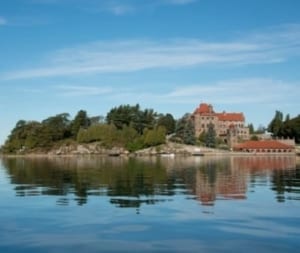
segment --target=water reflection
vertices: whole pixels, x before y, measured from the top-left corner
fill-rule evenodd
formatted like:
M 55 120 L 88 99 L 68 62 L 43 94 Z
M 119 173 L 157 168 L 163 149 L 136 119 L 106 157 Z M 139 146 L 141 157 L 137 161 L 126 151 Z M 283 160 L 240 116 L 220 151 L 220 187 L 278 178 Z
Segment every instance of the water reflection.
M 300 171 L 296 164 L 295 157 L 269 157 L 233 157 L 213 158 L 193 157 L 172 159 L 168 158 L 134 158 L 74 157 L 22 158 L 3 158 L 2 162 L 13 186 L 17 196 L 21 197 L 47 195 L 52 196 L 57 196 L 57 205 L 68 205 L 75 200 L 78 205 L 83 205 L 87 203 L 89 198 L 105 196 L 110 198 L 110 203 L 118 207 L 138 208 L 142 205 L 152 205 L 173 200 L 172 196 L 181 195 L 198 200 L 203 205 L 211 206 L 216 204 L 216 201 L 230 199 L 242 200 L 247 198 L 247 191 L 261 184 L 265 186 L 269 184 L 279 202 L 291 199 L 300 200 Z

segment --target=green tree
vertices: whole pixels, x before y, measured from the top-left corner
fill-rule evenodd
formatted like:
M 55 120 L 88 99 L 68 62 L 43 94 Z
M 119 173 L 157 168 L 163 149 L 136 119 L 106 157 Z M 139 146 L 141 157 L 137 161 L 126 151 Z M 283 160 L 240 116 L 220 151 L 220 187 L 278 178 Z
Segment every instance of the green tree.
M 260 124 L 257 129 L 254 133 L 257 134 L 261 134 L 265 133 L 266 129 L 263 125 Z
M 140 136 L 136 130 L 131 126 L 124 126 L 122 130 L 119 130 L 119 136 L 118 140 L 122 146 L 126 147 L 135 141 L 135 139 L 139 137 Z
M 283 125 L 283 113 L 277 110 L 275 113 L 275 115 L 271 122 L 269 123 L 268 127 L 268 131 L 272 133 L 274 137 L 280 136 L 280 132 Z
M 134 106 L 126 105 L 122 105 L 118 107 L 112 108 L 109 112 L 106 117 L 106 120 L 108 124 L 114 124 L 118 130 L 122 129 L 124 126 L 128 126 L 130 125 L 140 134 L 142 134 L 145 128 L 151 129 L 155 127 L 155 125 L 157 113 L 154 112 L 153 109 L 149 109 L 141 110 L 139 104 L 138 104 Z
M 300 115 L 297 116 L 297 117 L 290 119 L 288 119 L 284 121 L 280 137 L 295 139 L 296 144 L 297 143 L 300 143 Z
M 164 126 L 159 126 L 153 129 L 149 130 L 148 129 L 145 133 L 144 142 L 144 146 L 146 146 L 146 147 L 159 145 L 165 143 L 166 131 L 166 130 Z
M 139 110 L 140 112 L 140 107 L 138 104 L 134 106 L 126 105 L 120 105 L 119 107 L 115 107 L 113 108 L 107 113 L 106 120 L 108 124 L 113 124 L 115 125 L 117 129 L 122 129 L 124 125 L 128 126 L 133 122 L 136 117 L 137 119 Z
M 17 152 L 18 151 L 22 149 L 25 144 L 26 139 L 27 135 L 26 130 L 27 122 L 24 120 L 19 120 L 16 124 L 14 128 L 12 130 L 5 143 L 2 148 L 4 152 L 9 153 Z
M 184 130 L 183 139 L 183 140 L 185 144 L 194 145 L 196 144 L 195 131 L 195 129 L 193 121 L 190 118 L 186 123 Z
M 256 135 L 252 135 L 250 139 L 250 140 L 257 141 L 259 140 L 258 136 Z
M 207 147 L 214 147 L 212 148 L 216 147 L 216 132 L 214 128 L 214 126 L 211 122 L 208 126 L 207 134 L 206 135 L 205 142 Z
M 249 125 L 248 123 L 249 133 L 250 134 L 254 134 L 254 127 L 252 123 L 250 123 Z
M 157 126 L 164 126 L 167 132 L 167 134 L 169 134 L 174 133 L 176 124 L 176 122 L 173 116 L 169 113 L 165 114 L 167 115 L 160 115 L 158 119 Z
M 290 121 L 290 115 L 288 113 L 285 118 L 285 121 L 283 122 L 287 122 Z
M 86 129 L 90 126 L 91 122 L 88 116 L 86 111 L 82 110 L 79 110 L 71 124 L 71 132 L 72 136 L 76 137 L 80 128 L 82 128 Z
M 199 136 L 199 138 L 198 138 L 200 143 L 203 144 L 207 143 L 206 142 L 206 132 L 204 131 L 203 130 Z
M 176 124 L 175 133 L 176 137 L 181 139 L 184 144 L 188 144 L 193 145 L 196 143 L 195 133 L 195 129 L 193 121 L 190 114 L 185 114 L 183 117 L 178 120 Z

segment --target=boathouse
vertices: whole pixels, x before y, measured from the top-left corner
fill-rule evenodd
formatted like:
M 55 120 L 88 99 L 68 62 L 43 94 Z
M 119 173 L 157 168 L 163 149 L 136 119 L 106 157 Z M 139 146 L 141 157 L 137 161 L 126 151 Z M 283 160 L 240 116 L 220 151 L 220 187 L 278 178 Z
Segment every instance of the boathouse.
M 295 145 L 290 145 L 277 140 L 260 140 L 258 141 L 247 141 L 243 143 L 237 144 L 234 146 L 233 150 L 236 151 L 254 153 L 294 153 L 295 151 Z

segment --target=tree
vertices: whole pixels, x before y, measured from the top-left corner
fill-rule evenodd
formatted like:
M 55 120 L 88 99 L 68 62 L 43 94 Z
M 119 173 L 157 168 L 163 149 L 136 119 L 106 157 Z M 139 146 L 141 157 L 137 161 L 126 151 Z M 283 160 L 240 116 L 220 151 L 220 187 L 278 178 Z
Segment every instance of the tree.
M 260 124 L 255 132 L 257 134 L 261 134 L 265 133 L 266 129 L 262 124 Z
M 129 126 L 130 124 L 136 116 L 138 111 L 139 111 L 139 105 L 137 104 L 136 106 L 124 105 L 120 105 L 119 107 L 115 107 L 113 108 L 107 113 L 106 120 L 108 124 L 114 124 L 117 128 L 118 129 L 122 129 L 124 125 Z
M 201 144 L 205 144 L 206 142 L 206 132 L 204 131 L 202 131 L 201 134 L 200 134 L 198 139 Z
M 196 143 L 195 133 L 195 129 L 193 121 L 190 114 L 185 114 L 183 117 L 178 120 L 176 124 L 175 133 L 176 137 L 181 139 L 183 143 L 193 145 Z
M 290 115 L 288 113 L 285 118 L 285 121 L 283 122 L 287 122 L 290 121 Z
M 216 145 L 216 132 L 214 128 L 214 126 L 211 122 L 208 126 L 208 129 L 206 135 L 205 142 L 207 147 L 215 147 Z
M 165 143 L 166 130 L 165 127 L 161 126 L 159 126 L 153 129 L 145 131 L 144 144 L 146 147 L 159 145 Z
M 95 125 L 100 123 L 104 123 L 104 117 L 102 116 L 92 116 L 94 117 L 89 117 L 90 125 Z
M 268 127 L 268 131 L 272 133 L 274 135 L 272 136 L 278 137 L 280 134 L 281 129 L 283 125 L 283 113 L 279 111 L 276 111 L 275 114 L 274 118 L 272 120 L 269 124 Z
M 139 104 L 138 104 L 134 106 L 126 105 L 122 105 L 118 107 L 112 108 L 106 117 L 106 120 L 108 124 L 114 124 L 118 130 L 122 129 L 124 126 L 128 126 L 131 125 L 139 134 L 143 134 L 144 129 L 146 128 L 151 129 L 155 127 L 155 125 L 157 113 L 152 110 L 154 109 L 149 109 L 141 110 Z
M 174 133 L 175 129 L 176 122 L 172 115 L 168 113 L 165 115 L 160 115 L 158 119 L 157 126 L 164 126 L 167 132 L 167 134 L 169 134 Z
M 195 134 L 195 129 L 193 121 L 190 118 L 186 123 L 185 125 L 183 137 L 183 140 L 185 144 L 194 145 L 195 145 L 196 141 Z
M 56 141 L 61 140 L 70 136 L 70 132 L 69 128 L 70 124 L 69 117 L 70 115 L 67 113 L 62 113 L 54 116 L 52 116 L 42 121 L 42 124 L 44 128 L 43 131 L 46 136 L 43 137 L 47 138 L 50 141 Z
M 300 143 L 300 115 L 299 115 L 296 117 L 291 119 L 287 119 L 283 124 L 282 128 L 281 135 L 280 137 L 289 138 L 294 138 L 296 143 Z
M 252 123 L 250 123 L 249 125 L 248 123 L 249 133 L 250 134 L 254 134 L 254 127 Z
M 71 132 L 72 136 L 76 137 L 80 128 L 82 128 L 86 129 L 90 126 L 91 122 L 88 116 L 87 117 L 87 112 L 83 110 L 80 110 L 75 117 L 71 124 Z
M 259 140 L 258 136 L 256 135 L 252 135 L 250 139 L 250 140 L 257 141 Z

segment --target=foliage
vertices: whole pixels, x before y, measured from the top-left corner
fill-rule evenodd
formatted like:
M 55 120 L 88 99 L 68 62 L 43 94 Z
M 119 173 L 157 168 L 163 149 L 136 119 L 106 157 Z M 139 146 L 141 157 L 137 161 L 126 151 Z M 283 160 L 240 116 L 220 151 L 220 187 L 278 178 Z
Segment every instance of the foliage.
M 75 117 L 71 125 L 71 132 L 72 136 L 76 137 L 81 127 L 85 129 L 87 128 L 91 125 L 91 121 L 87 115 L 87 112 L 83 110 L 80 110 Z
M 282 112 L 276 111 L 274 117 L 270 123 L 268 127 L 268 131 L 272 132 L 273 137 L 286 138 L 295 139 L 295 143 L 300 143 L 300 115 L 294 118 L 290 118 L 290 114 L 287 114 L 284 121 L 283 120 L 284 117 Z
M 283 125 L 283 113 L 279 111 L 276 111 L 275 114 L 274 118 L 272 120 L 268 126 L 268 131 L 272 133 L 274 137 L 275 136 L 279 136 L 280 134 L 281 129 Z
M 254 127 L 252 123 L 250 123 L 249 125 L 248 123 L 249 133 L 250 134 L 254 134 Z
M 55 116 L 50 117 L 42 121 L 43 130 L 46 138 L 50 141 L 57 141 L 65 138 L 70 137 L 70 130 L 69 125 L 70 127 L 69 114 L 67 113 L 62 113 Z
M 126 147 L 130 151 L 134 151 L 145 147 L 154 146 L 161 144 L 165 142 L 166 131 L 164 127 L 160 126 L 154 128 L 149 130 L 147 128 L 141 136 L 133 127 L 129 126 L 125 126 L 121 129 L 117 129 L 114 124 L 99 124 L 97 125 L 93 125 L 86 129 L 80 129 L 77 136 L 77 141 L 80 143 L 88 143 L 97 141 L 102 143 L 103 146 L 108 147 L 119 146 Z
M 169 134 L 174 133 L 176 124 L 176 122 L 172 115 L 168 113 L 165 115 L 163 115 L 163 114 L 159 116 L 157 123 L 158 126 L 164 126 L 166 130 L 167 134 Z
M 184 144 L 188 144 L 193 145 L 196 143 L 195 133 L 195 129 L 193 121 L 191 118 L 190 114 L 185 114 L 184 116 L 177 121 L 175 131 L 175 138 L 179 138 Z
M 144 146 L 146 147 L 159 145 L 165 143 L 166 129 L 164 126 L 159 126 L 155 128 L 150 130 L 147 130 L 144 135 Z
M 208 128 L 205 138 L 205 143 L 207 147 L 216 147 L 217 140 L 216 139 L 216 132 L 214 128 L 214 126 L 211 122 L 208 126 Z
M 282 128 L 280 132 L 279 137 L 288 138 L 294 138 L 296 143 L 300 143 L 300 115 L 297 116 L 297 117 L 290 119 L 284 122 Z
M 139 105 L 138 104 L 134 106 L 126 105 L 122 105 L 118 107 L 112 108 L 109 112 L 106 117 L 106 120 L 108 124 L 114 124 L 118 130 L 123 129 L 124 126 L 131 126 L 140 134 L 142 134 L 145 128 L 151 129 L 155 127 L 156 120 L 157 116 L 157 113 L 152 110 L 154 109 L 149 109 L 141 110 Z
M 250 139 L 250 140 L 254 141 L 258 141 L 259 139 L 257 135 L 252 135 Z
M 216 132 L 213 124 L 209 124 L 208 126 L 208 130 L 206 132 L 204 131 L 200 134 L 198 139 L 200 143 L 205 145 L 207 147 L 215 147 L 218 145 L 223 145 L 225 144 L 223 140 L 221 138 L 217 138 Z
M 205 144 L 206 136 L 206 132 L 204 131 L 202 131 L 201 134 L 200 134 L 198 139 L 201 144 Z
M 254 133 L 257 134 L 264 134 L 265 133 L 267 129 L 262 125 L 260 124 L 257 129 Z
M 4 152 L 9 153 L 23 152 L 29 149 L 40 148 L 47 148 L 52 146 L 55 142 L 70 137 L 70 131 L 69 127 L 70 123 L 69 119 L 69 114 L 63 113 L 48 118 L 44 120 L 40 123 L 36 121 L 26 121 L 22 120 L 18 121 L 16 125 L 9 136 L 3 147 Z
M 86 129 L 82 128 L 79 131 L 77 137 L 77 141 L 80 143 L 88 143 L 92 142 L 99 141 L 103 142 L 105 144 L 110 145 L 117 141 L 117 131 L 116 127 L 112 124 L 108 125 L 109 124 L 96 124 L 98 125 L 93 125 Z

